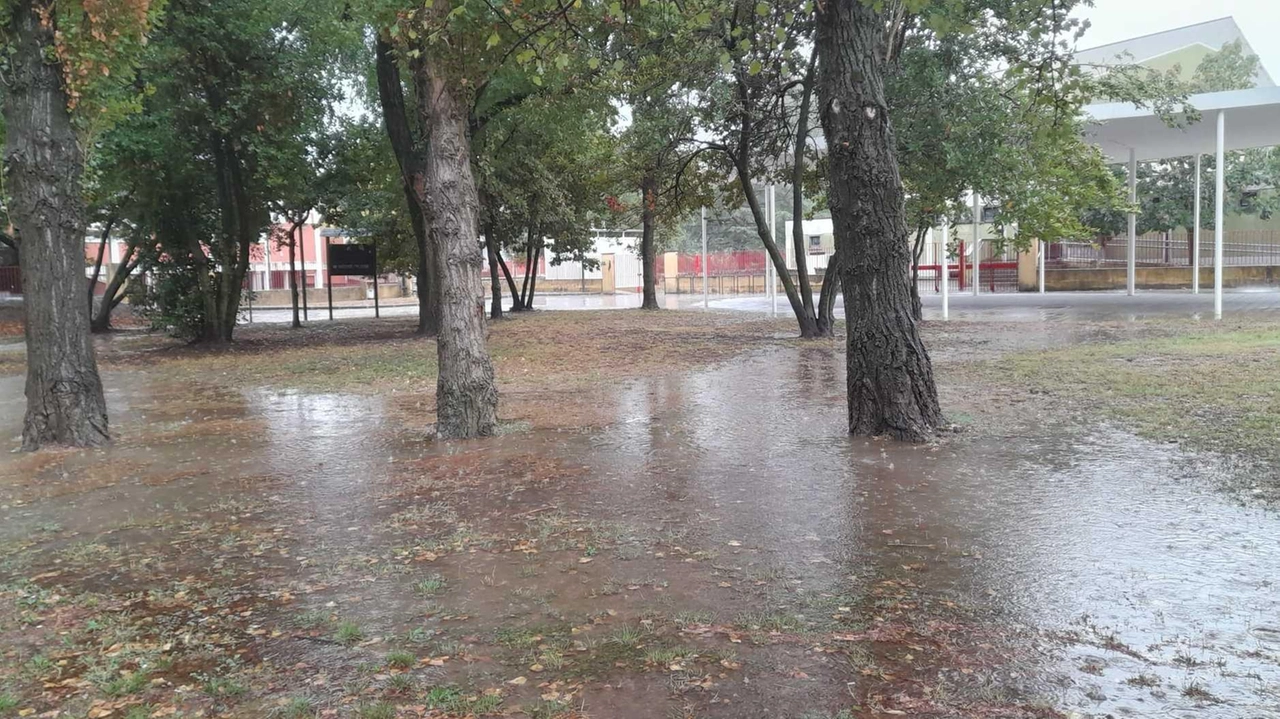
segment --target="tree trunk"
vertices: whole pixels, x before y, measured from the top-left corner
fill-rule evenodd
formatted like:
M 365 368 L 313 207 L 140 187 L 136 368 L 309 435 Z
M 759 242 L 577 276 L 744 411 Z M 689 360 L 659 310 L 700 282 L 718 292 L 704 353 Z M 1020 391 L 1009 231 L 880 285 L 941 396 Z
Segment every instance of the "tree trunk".
M 515 284 L 513 276 L 508 266 L 502 256 L 500 252 L 496 253 L 497 262 L 504 276 L 513 299 L 512 312 L 522 311 L 524 308 L 521 303 L 521 296 Z
M 804 306 L 805 314 L 809 317 L 816 317 L 807 263 L 808 249 L 802 219 L 804 215 L 803 199 L 804 163 L 804 153 L 809 133 L 809 120 L 816 73 L 817 54 L 815 49 L 811 55 L 809 66 L 804 79 L 801 101 L 798 114 L 792 173 L 792 200 L 793 244 L 796 261 L 800 295 Z M 829 336 L 818 323 L 816 335 Z
M 919 266 L 924 246 L 924 240 L 927 232 L 927 228 L 919 228 L 916 232 L 911 252 L 911 262 L 910 293 L 912 305 L 912 315 L 914 320 L 919 321 L 923 320 L 923 309 L 919 291 Z
M 839 289 L 838 260 L 839 254 L 834 254 L 829 258 L 824 274 L 817 310 L 817 323 L 819 334 L 825 337 L 833 336 L 835 323 L 834 312 L 834 302 Z
M 5 167 L 11 220 L 23 236 L 20 258 L 26 316 L 25 333 L 27 357 L 26 400 L 22 448 L 31 452 L 51 443 L 83 447 L 103 445 L 109 440 L 106 404 L 89 331 L 89 318 L 84 305 L 84 213 L 81 183 L 83 160 L 71 121 L 59 63 L 52 62 L 55 28 L 53 21 L 41 22 L 31 0 L 12 0 L 8 6 L 9 68 L 4 104 L 6 126 Z
M 110 241 L 110 234 L 116 218 L 112 216 L 107 219 L 102 232 L 93 270 L 88 282 L 87 295 L 89 314 L 93 317 L 94 291 L 101 272 L 105 252 Z
M 501 278 L 499 277 L 498 258 L 498 244 L 494 228 L 491 224 L 485 231 L 485 244 L 490 277 L 491 290 L 491 319 L 501 319 L 503 316 Z
M 296 329 L 301 327 L 299 311 L 299 298 L 295 252 L 298 226 L 294 224 L 289 228 L 289 284 L 291 297 L 292 319 L 291 326 Z
M 894 137 L 883 89 L 885 54 L 884 18 L 859 0 L 830 0 L 818 16 L 817 46 L 820 58 L 819 97 L 824 130 L 829 150 L 830 205 L 833 217 L 846 315 L 848 417 L 850 434 L 869 436 L 887 434 L 902 440 L 925 441 L 942 421 L 931 363 L 912 316 L 907 281 L 909 254 L 903 204 L 903 189 L 896 158 Z
M 90 328 L 93 333 L 104 333 L 111 329 L 111 314 L 124 298 L 123 286 L 141 262 L 137 236 L 133 235 L 127 245 L 125 254 L 117 265 L 116 269 L 106 287 L 96 315 L 91 318 Z
M 525 302 L 527 309 L 532 309 L 534 305 L 534 298 L 536 290 L 537 275 L 541 260 L 544 248 L 542 239 L 539 238 L 535 247 L 531 273 L 531 279 L 529 287 L 529 292 Z
M 441 438 L 469 438 L 492 435 L 496 431 L 498 398 L 492 363 L 486 346 L 480 246 L 476 236 L 478 199 L 470 161 L 471 156 L 467 125 L 467 107 L 460 101 L 447 76 L 441 75 L 433 64 L 424 61 L 421 69 L 428 91 L 418 99 L 426 103 L 431 129 L 425 176 L 429 211 L 425 216 L 431 228 L 434 241 L 437 277 L 439 281 L 440 323 L 438 338 L 437 436 Z
M 657 184 L 653 175 L 645 175 L 640 184 L 642 208 L 641 215 L 642 226 L 641 251 L 643 294 L 642 310 L 658 310 L 659 306 L 656 296 L 655 257 L 655 242 L 654 237 L 656 221 Z
M 814 338 L 819 336 L 816 319 L 807 309 L 785 263 L 784 253 L 773 240 L 766 216 L 755 195 L 755 189 L 747 171 L 747 163 L 740 163 L 737 173 L 756 225 L 758 235 L 765 247 L 769 261 L 773 263 L 777 275 L 783 284 L 784 290 L 798 322 L 802 338 Z M 811 299 L 808 307 L 812 307 Z
M 379 37 L 375 48 L 377 83 L 384 122 L 400 171 L 411 223 L 417 243 L 417 278 L 419 313 L 418 334 L 429 336 L 437 335 L 439 328 L 439 283 L 435 273 L 434 248 L 425 216 L 426 190 L 425 168 L 426 138 L 416 138 L 410 128 L 399 67 L 390 44 Z

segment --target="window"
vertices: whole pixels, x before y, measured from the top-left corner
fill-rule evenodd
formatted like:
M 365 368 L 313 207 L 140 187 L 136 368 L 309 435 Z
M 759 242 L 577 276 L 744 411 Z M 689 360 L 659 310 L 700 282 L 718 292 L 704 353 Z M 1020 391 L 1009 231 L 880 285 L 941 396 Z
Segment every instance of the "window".
M 822 239 L 821 235 L 808 235 L 808 246 L 811 253 L 822 251 Z

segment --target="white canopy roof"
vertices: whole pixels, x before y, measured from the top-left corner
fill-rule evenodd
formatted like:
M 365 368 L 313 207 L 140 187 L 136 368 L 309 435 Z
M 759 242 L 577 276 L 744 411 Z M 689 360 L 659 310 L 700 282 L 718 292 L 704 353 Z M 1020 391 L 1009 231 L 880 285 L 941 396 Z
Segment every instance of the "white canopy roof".
M 1216 151 L 1216 117 L 1219 112 L 1226 112 L 1226 150 L 1233 150 L 1280 145 L 1280 87 L 1260 87 L 1251 89 L 1193 95 L 1189 102 L 1201 112 L 1201 121 L 1182 128 L 1171 128 L 1149 108 L 1138 108 L 1130 103 L 1107 103 L 1091 105 L 1084 109 L 1091 121 L 1086 130 L 1088 137 L 1112 162 L 1128 162 L 1131 147 L 1135 152 L 1136 159 L 1142 161 L 1187 156 L 1199 153 L 1210 154 Z

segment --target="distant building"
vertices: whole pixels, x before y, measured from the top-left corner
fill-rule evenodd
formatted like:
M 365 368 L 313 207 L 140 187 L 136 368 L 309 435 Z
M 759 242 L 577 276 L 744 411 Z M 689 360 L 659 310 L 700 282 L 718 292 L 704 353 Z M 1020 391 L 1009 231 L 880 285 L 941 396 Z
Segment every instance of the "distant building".
M 1257 56 L 1232 16 L 1145 35 L 1076 52 L 1075 58 L 1080 64 L 1100 65 L 1133 64 L 1163 71 L 1178 66 L 1183 80 L 1190 80 L 1203 60 L 1232 42 L 1240 42 L 1247 54 Z M 1275 84 L 1267 70 L 1259 63 L 1254 84 L 1259 87 L 1271 87 Z

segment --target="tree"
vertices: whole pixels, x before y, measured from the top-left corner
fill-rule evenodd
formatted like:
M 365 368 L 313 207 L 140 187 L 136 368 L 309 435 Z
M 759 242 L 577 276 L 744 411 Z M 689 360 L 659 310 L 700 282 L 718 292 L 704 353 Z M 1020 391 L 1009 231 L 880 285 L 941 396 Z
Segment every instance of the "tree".
M 821 60 L 818 89 L 823 126 L 829 150 L 829 200 L 834 222 L 837 254 L 846 312 L 848 411 L 850 433 L 865 436 L 884 434 L 911 441 L 924 441 L 942 419 L 931 363 L 912 315 L 906 275 L 909 261 L 902 187 L 897 160 L 897 149 L 884 88 L 885 67 L 899 38 L 880 12 L 858 0 L 830 0 L 818 15 L 817 49 Z
M 26 312 L 25 332 L 27 352 L 26 408 L 22 448 L 31 451 L 50 443 L 95 447 L 109 441 L 107 412 L 83 304 L 85 215 L 82 183 L 84 161 L 79 142 L 128 108 L 128 93 L 109 77 L 130 66 L 153 18 L 147 0 L 36 3 L 32 0 L 7 0 L 0 5 L 4 15 L 3 45 L 8 57 L 5 81 L 5 169 L 10 219 L 19 231 Z

